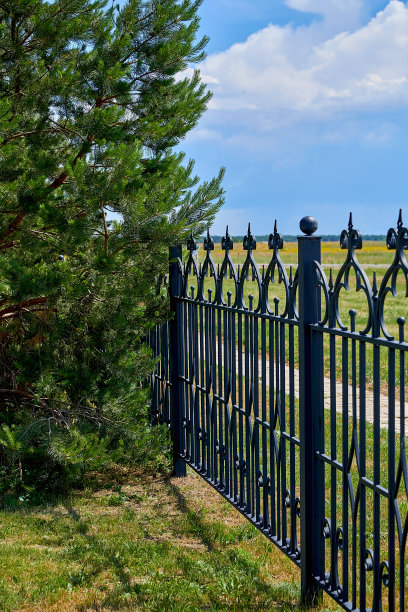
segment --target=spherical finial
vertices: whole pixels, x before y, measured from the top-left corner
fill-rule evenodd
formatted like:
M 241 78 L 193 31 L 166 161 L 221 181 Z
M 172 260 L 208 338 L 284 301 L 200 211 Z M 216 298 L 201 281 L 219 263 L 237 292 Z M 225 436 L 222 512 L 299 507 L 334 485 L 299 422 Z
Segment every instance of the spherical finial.
M 316 231 L 318 227 L 318 223 L 316 219 L 314 217 L 310 216 L 306 216 L 301 219 L 301 220 L 299 225 L 302 232 L 308 236 L 310 236 Z

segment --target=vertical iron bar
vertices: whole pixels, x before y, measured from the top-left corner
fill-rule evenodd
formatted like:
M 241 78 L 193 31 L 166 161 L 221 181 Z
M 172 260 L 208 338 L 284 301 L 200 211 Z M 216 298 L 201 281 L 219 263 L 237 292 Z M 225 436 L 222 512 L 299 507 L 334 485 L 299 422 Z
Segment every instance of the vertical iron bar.
M 362 480 L 366 475 L 366 344 L 361 341 L 360 350 L 360 446 L 360 472 L 359 476 L 360 480 L 360 556 L 360 610 L 366 610 L 366 578 L 365 555 L 367 547 L 366 538 L 366 487 Z
M 271 318 L 269 321 L 269 400 L 270 422 L 270 468 L 271 490 L 271 535 L 275 536 L 277 535 L 276 514 L 276 500 L 275 493 L 276 489 L 275 482 L 275 460 L 276 462 L 275 445 L 276 436 L 275 427 L 275 397 L 274 374 L 274 333 L 275 323 Z
M 395 513 L 394 500 L 395 478 L 395 364 L 395 349 L 390 348 L 388 352 L 388 561 L 389 565 L 388 576 L 388 600 L 390 612 L 394 612 L 395 608 L 395 530 Z
M 257 479 L 260 474 L 260 451 L 259 444 L 260 440 L 259 429 L 259 423 L 257 420 L 259 417 L 259 336 L 258 317 L 254 313 L 253 322 L 254 329 L 253 333 L 254 355 L 254 370 L 253 375 L 254 397 L 254 441 L 255 463 L 255 478 Z M 260 487 L 256 485 L 256 519 L 258 523 L 260 520 L 261 509 L 260 496 Z
M 267 392 L 266 369 L 266 321 L 263 317 L 261 320 L 261 375 L 262 379 L 261 386 L 261 400 L 262 406 L 261 410 L 262 426 L 262 468 L 263 490 L 263 528 L 266 529 L 269 527 L 268 496 L 267 476 L 268 472 L 267 456 L 268 433 L 265 424 L 267 421 Z M 265 287 L 263 289 L 265 292 Z
M 206 377 L 205 381 L 206 397 L 205 401 L 206 403 L 206 443 L 205 447 L 206 451 L 206 473 L 207 477 L 211 478 L 211 456 L 210 452 L 211 444 L 211 428 L 210 405 L 211 400 L 210 391 L 211 369 L 211 362 L 210 331 L 209 327 L 210 325 L 209 307 L 205 307 L 204 317 L 205 335 L 205 365 Z
M 237 404 L 237 362 L 236 355 L 237 357 L 236 318 L 235 310 L 230 313 L 231 319 L 232 354 L 232 380 L 231 401 L 232 413 L 231 417 L 233 421 L 232 424 L 231 433 L 233 442 L 232 453 L 232 459 L 234 462 L 234 467 L 232 470 L 234 475 L 233 496 L 234 501 L 237 502 L 238 492 L 238 470 L 235 464 L 238 451 L 237 442 L 237 412 L 236 408 Z
M 250 419 L 250 412 L 251 408 L 250 403 L 250 351 L 249 328 L 249 317 L 247 313 L 245 313 L 244 318 L 245 365 L 245 408 L 246 414 L 245 423 L 246 467 L 246 511 L 249 516 L 252 512 L 251 485 L 251 448 L 250 425 L 249 427 Z
M 186 476 L 186 464 L 180 456 L 182 449 L 182 425 L 180 381 L 179 374 L 181 357 L 179 347 L 178 336 L 182 331 L 178 324 L 180 323 L 180 302 L 176 299 L 180 296 L 181 290 L 181 276 L 179 273 L 177 259 L 182 259 L 182 248 L 180 245 L 175 247 L 170 247 L 170 264 L 169 268 L 170 286 L 170 308 L 174 315 L 170 325 L 171 341 L 171 358 L 170 369 L 172 385 L 171 417 L 173 446 L 173 474 L 178 477 Z
M 406 442 L 405 437 L 406 432 L 405 429 L 405 351 L 400 351 L 400 420 L 400 438 L 399 461 L 402 462 L 403 454 L 406 452 L 405 447 Z M 405 600 L 406 596 L 405 591 L 405 547 L 401 541 L 400 544 L 400 612 L 404 612 L 405 608 Z M 404 329 L 405 319 L 401 316 L 398 320 L 399 328 L 399 341 L 404 343 Z
M 206 427 L 205 413 L 206 405 L 206 395 L 205 391 L 206 387 L 206 381 L 204 375 L 205 360 L 204 345 L 204 310 L 207 307 L 200 302 L 199 309 L 199 350 L 200 372 L 200 395 L 201 413 L 200 417 L 201 439 L 201 469 L 204 473 L 206 470 L 206 436 L 207 432 Z
M 219 473 L 218 484 L 221 489 L 224 487 L 224 470 L 223 449 L 224 445 L 223 440 L 223 415 L 224 407 L 225 389 L 223 389 L 223 369 L 224 365 L 223 352 L 223 330 L 221 310 L 217 310 L 217 339 L 218 343 L 217 350 L 218 385 L 218 411 L 217 415 L 218 459 Z
M 330 498 L 331 510 L 330 508 L 331 528 L 330 552 L 331 556 L 330 562 L 331 578 L 331 590 L 336 591 L 338 587 L 336 538 L 337 526 L 337 467 L 332 463 L 330 470 L 331 476 L 330 481 L 331 487 Z M 336 403 L 336 337 L 331 334 L 329 339 L 330 347 L 330 455 L 333 461 L 337 460 L 337 426 Z M 335 323 L 331 320 L 331 324 L 334 328 Z
M 324 547 L 322 533 L 324 514 L 324 471 L 322 462 L 316 459 L 316 451 L 323 451 L 322 437 L 324 433 L 320 403 L 321 397 L 320 380 L 323 369 L 321 343 L 313 341 L 311 326 L 320 320 L 320 293 L 316 287 L 314 261 L 321 262 L 321 237 L 311 235 L 317 230 L 317 221 L 309 216 L 300 221 L 300 229 L 307 235 L 298 237 L 298 254 L 299 260 L 298 271 L 299 287 L 298 291 L 299 309 L 299 381 L 300 403 L 300 462 L 301 514 L 301 591 L 303 603 L 314 606 L 322 600 L 322 591 L 315 579 L 324 577 Z
M 281 322 L 279 325 L 280 343 L 280 351 L 279 355 L 280 361 L 280 384 L 281 398 L 280 403 L 281 411 L 280 418 L 281 422 L 280 427 L 281 431 L 280 448 L 281 474 L 281 489 L 282 493 L 281 498 L 282 528 L 282 544 L 286 547 L 288 542 L 287 533 L 287 518 L 286 495 L 287 484 L 286 481 L 286 441 L 283 433 L 286 432 L 286 392 L 285 369 L 286 356 L 285 335 L 285 329 L 286 323 Z
M 218 401 L 217 397 L 218 392 L 217 381 L 217 351 L 216 328 L 216 309 L 211 309 L 211 328 L 212 348 L 211 346 L 212 354 L 212 374 L 213 392 L 212 415 L 212 442 L 211 446 L 212 460 L 212 473 L 213 483 L 216 484 L 218 476 L 218 463 L 216 450 L 217 436 L 217 427 Z
M 348 590 L 349 582 L 348 578 L 349 568 L 348 562 L 349 550 L 349 537 L 348 504 L 349 500 L 348 491 L 348 463 L 349 433 L 348 421 L 349 417 L 348 412 L 348 380 L 349 368 L 348 359 L 349 355 L 348 338 L 344 337 L 342 340 L 342 517 L 343 539 L 342 554 L 343 552 L 342 575 L 342 591 L 344 599 L 348 601 Z
M 224 400 L 223 404 L 224 424 L 224 430 L 223 434 L 224 438 L 223 451 L 224 483 L 224 494 L 229 495 L 230 484 L 229 477 L 229 440 L 228 417 L 228 404 L 227 402 L 230 391 L 229 383 L 230 365 L 230 359 L 228 325 L 228 312 L 224 309 L 222 314 L 223 318 L 223 338 L 224 360 L 224 387 L 223 396 Z
M 374 417 L 373 421 L 374 437 L 374 483 L 376 486 L 380 485 L 380 470 L 381 466 L 380 461 L 380 346 L 374 343 L 373 352 L 373 369 L 374 379 L 373 383 L 374 399 Z M 381 535 L 380 520 L 381 500 L 380 495 L 377 490 L 374 490 L 374 535 L 373 539 L 374 561 L 373 567 L 374 577 L 374 593 L 373 602 L 374 600 L 373 612 L 379 611 L 380 591 L 380 541 Z
M 239 392 L 238 402 L 239 410 L 239 475 L 240 484 L 239 488 L 240 492 L 240 507 L 243 508 L 245 504 L 245 478 L 243 466 L 244 456 L 243 458 L 244 450 L 244 436 L 243 432 L 244 428 L 244 418 L 243 411 L 245 407 L 244 405 L 243 380 L 242 337 L 242 316 L 241 311 L 238 311 L 238 370 Z
M 359 461 L 358 454 L 359 450 L 358 445 L 357 420 L 357 344 L 354 338 L 351 343 L 352 345 L 352 438 L 354 442 L 354 451 L 357 465 Z M 352 523 L 352 602 L 353 608 L 356 608 L 357 592 L 357 517 L 355 510 L 356 498 L 353 496 L 351 500 L 351 507 L 353 520 Z M 356 313 L 355 309 L 350 311 L 351 323 L 351 331 L 355 333 L 355 319 Z M 351 474 L 348 474 L 349 482 L 353 488 L 353 486 Z
M 278 539 L 282 541 L 281 521 L 282 504 L 281 495 L 281 463 L 282 459 L 281 454 L 281 442 L 282 438 L 281 417 L 280 373 L 279 371 L 281 364 L 280 359 L 279 326 L 278 318 L 279 316 L 279 298 L 274 297 L 275 311 L 274 331 L 275 347 L 274 351 L 275 363 L 275 394 L 274 396 L 276 404 L 275 415 L 276 424 L 274 433 L 276 448 L 276 509 L 277 535 Z M 279 434 L 279 440 L 278 442 L 276 430 L 278 428 Z
M 189 340 L 187 331 L 188 329 L 188 315 L 189 303 L 184 302 L 181 304 L 182 320 L 182 327 L 183 331 L 182 336 L 182 342 L 180 347 L 183 363 L 183 376 L 184 380 L 183 385 L 183 397 L 185 412 L 186 451 L 187 459 L 192 460 L 191 437 L 191 428 L 190 395 L 189 385 L 187 384 L 189 373 Z
M 289 461 L 290 471 L 290 506 L 291 510 L 290 517 L 291 522 L 290 529 L 290 549 L 292 554 L 296 554 L 296 549 L 298 546 L 297 540 L 296 501 L 296 447 L 294 442 L 294 438 L 296 433 L 295 424 L 295 383 L 294 360 L 294 328 L 292 324 L 289 327 L 289 417 L 290 439 L 290 457 Z

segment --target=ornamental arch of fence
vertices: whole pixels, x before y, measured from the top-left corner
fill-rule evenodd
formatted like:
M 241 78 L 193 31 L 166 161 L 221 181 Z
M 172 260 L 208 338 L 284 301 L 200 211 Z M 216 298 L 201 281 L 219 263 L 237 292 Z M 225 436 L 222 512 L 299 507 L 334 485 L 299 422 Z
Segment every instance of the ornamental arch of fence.
M 408 296 L 407 230 L 400 214 L 396 228 L 387 231 L 387 248 L 396 252 L 378 287 L 375 275 L 372 285 L 355 252 L 362 248 L 362 237 L 350 218 L 348 228 L 341 233 L 340 246 L 348 253 L 338 273 L 327 278 L 321 262 L 321 241 L 315 234 L 317 223 L 311 216 L 301 219 L 297 269 L 288 273 L 280 255 L 284 240 L 275 227 L 269 238 L 270 262 L 260 270 L 254 258 L 256 240 L 249 228 L 242 245 L 247 257 L 240 268 L 232 262 L 233 241 L 227 232 L 222 240 L 223 260 L 217 267 L 211 255 L 215 245 L 209 234 L 204 241 L 205 260 L 199 265 L 195 256 L 197 245 L 192 237 L 188 242 L 189 257 L 183 264 L 182 247 L 171 248 L 169 286 L 172 321 L 151 332 L 149 342 L 158 365 L 152 376 L 153 419 L 168 424 L 172 431 L 175 475 L 184 476 L 188 464 L 300 567 L 302 599 L 309 604 L 317 602 L 323 589 L 346 610 L 408 610 L 408 479 L 406 442 L 405 383 L 407 372 L 404 317 L 398 316 L 396 338 L 390 333 L 384 313 L 386 303 L 397 296 L 397 277 L 402 275 Z M 355 309 L 350 309 L 347 322 L 338 303 L 352 276 L 365 301 L 366 322 L 358 329 Z M 271 283 L 280 283 L 283 299 L 269 300 Z M 257 292 L 249 296 L 245 286 L 250 278 Z M 206 289 L 210 279 L 214 290 Z

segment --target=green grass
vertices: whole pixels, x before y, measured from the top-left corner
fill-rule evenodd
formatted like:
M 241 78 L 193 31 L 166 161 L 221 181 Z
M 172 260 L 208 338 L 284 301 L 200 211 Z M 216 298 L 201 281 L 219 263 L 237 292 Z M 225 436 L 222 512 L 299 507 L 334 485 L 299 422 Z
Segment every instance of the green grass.
M 337 521 L 337 527 L 348 527 L 349 533 L 348 545 L 350 598 L 352 581 L 352 536 L 353 522 L 350 499 L 347 495 L 347 514 L 343 514 L 343 474 L 337 469 L 333 480 L 331 467 L 325 464 L 325 516 Z M 337 412 L 332 415 L 329 410 L 325 410 L 324 419 L 325 440 L 324 451 L 329 457 L 337 457 L 338 461 L 347 465 L 352 436 L 352 418 L 347 419 L 347 454 L 344 462 L 342 448 L 344 428 L 343 417 Z M 380 556 L 381 561 L 389 560 L 388 537 L 388 499 L 381 495 L 380 503 L 379 530 Z M 385 488 L 389 488 L 388 481 L 389 432 L 385 429 L 381 429 L 379 443 L 379 468 L 380 474 L 378 484 Z M 374 429 L 370 423 L 366 423 L 366 462 L 361 464 L 361 471 L 369 479 L 374 481 Z M 365 511 L 366 523 L 365 533 L 367 549 L 374 549 L 374 496 L 370 489 L 366 488 L 366 507 Z M 295 453 L 295 466 L 294 483 L 290 481 L 289 455 L 289 444 L 286 442 L 286 481 L 281 483 L 282 490 L 294 488 L 294 496 L 300 496 L 300 456 L 298 448 Z M 408 504 L 403 481 L 399 486 L 397 499 L 403 525 L 408 515 Z M 359 598 L 360 571 L 359 566 L 359 553 L 361 529 L 360 522 L 361 504 L 357 513 L 356 529 L 357 553 L 357 597 Z M 356 456 L 354 455 L 350 470 L 351 482 L 356 496 L 359 479 Z M 400 545 L 396 534 L 394 548 L 396 552 L 396 594 L 398 602 L 399 576 L 400 563 L 399 559 Z M 369 572 L 366 576 L 367 592 L 367 605 L 371 605 L 373 594 L 373 574 Z M 247 442 L 247 429 L 245 420 L 242 421 L 243 445 L 238 451 L 241 457 L 246 458 Z M 253 462 L 258 448 L 260 467 L 262 471 L 263 439 L 260 429 L 258 445 L 251 456 Z M 275 489 L 274 497 L 277 514 L 282 512 L 282 495 Z M 271 477 L 269 458 L 271 450 L 270 437 L 266 436 L 266 453 L 268 465 L 266 475 Z M 299 405 L 296 400 L 294 429 L 295 435 L 299 436 Z M 395 433 L 396 465 L 397 470 L 400 453 L 400 437 Z M 326 571 L 330 570 L 330 543 L 328 539 L 325 543 L 326 553 Z M 220 415 L 219 410 L 215 416 L 218 423 L 218 431 L 214 437 L 223 439 Z M 336 429 L 336 450 L 332 449 L 330 435 L 332 425 Z M 343 583 L 342 568 L 342 552 L 338 551 L 340 583 Z M 383 610 L 388 610 L 387 589 L 383 588 Z M 360 448 L 362 452 L 361 423 L 357 420 L 357 430 Z M 275 484 L 277 481 L 277 474 L 280 469 L 274 454 L 274 462 Z M 287 533 L 290 534 L 290 510 L 286 509 Z M 406 554 L 405 567 L 407 585 L 408 583 L 408 559 Z M 289 431 L 289 417 L 287 413 L 286 431 Z M 296 518 L 298 538 L 300 523 Z M 332 499 L 336 512 L 332 514 Z M 279 442 L 281 438 L 278 430 L 277 437 Z M 263 512 L 261 495 L 261 513 Z M 278 538 L 283 534 L 278 533 Z M 240 491 L 238 484 L 238 496 Z
M 186 479 L 147 478 L 140 475 L 111 474 L 112 482 L 100 483 L 85 492 L 73 494 L 58 504 L 35 508 L 0 512 L 0 548 L 2 559 L 0 574 L 0 610 L 67 610 L 201 610 L 299 610 L 299 570 L 261 534 L 195 474 L 189 474 Z M 337 609 L 335 603 L 326 598 L 319 611 Z M 111 484 L 123 481 L 113 492 Z
M 357 331 L 364 330 L 368 321 L 368 306 L 363 290 L 356 291 L 356 279 L 354 274 L 350 272 L 349 291 L 341 288 L 339 300 L 339 312 L 344 325 L 351 329 L 350 310 L 356 310 L 355 327 Z M 373 283 L 373 274 L 376 273 L 378 288 L 394 256 L 394 251 L 388 251 L 385 245 L 377 242 L 368 242 L 357 255 L 364 268 L 370 282 Z M 399 273 L 397 283 L 397 297 L 388 294 L 385 300 L 384 317 L 388 331 L 398 340 L 399 334 L 398 317 L 403 316 L 408 320 L 405 278 Z M 345 260 L 348 251 L 341 250 L 337 243 L 322 243 L 322 264 L 327 265 L 333 264 L 339 267 Z M 275 282 L 269 284 L 268 299 L 271 310 L 275 313 L 275 299 L 279 300 L 277 307 L 278 314 L 282 314 L 286 302 L 284 286 L 278 282 L 278 274 L 275 272 Z M 249 294 L 254 296 L 253 305 L 256 310 L 260 298 L 257 284 L 249 273 L 249 279 L 244 284 L 244 297 L 246 305 L 249 306 Z M 264 264 L 266 270 L 272 254 L 265 243 L 259 243 L 253 255 L 261 270 Z M 297 268 L 297 243 L 287 243 L 281 253 L 282 262 L 293 265 Z M 381 354 L 380 381 L 386 394 L 388 382 L 388 351 L 382 347 Z M 369 389 L 373 384 L 373 356 L 372 345 L 368 345 L 366 357 L 367 361 L 367 382 Z M 342 339 L 336 338 L 336 378 L 341 381 L 342 369 Z M 242 245 L 238 243 L 230 254 L 235 265 L 242 264 L 245 260 L 247 252 L 242 250 Z M 224 299 L 227 300 L 227 291 L 231 292 L 231 303 L 235 302 L 235 286 L 232 280 L 226 278 L 223 282 Z M 330 370 L 328 336 L 324 344 L 324 371 L 327 376 Z M 217 243 L 212 254 L 214 260 L 217 265 L 222 263 L 224 252 Z M 214 297 L 214 280 L 209 275 L 204 282 L 205 296 L 210 288 Z M 295 332 L 295 365 L 298 366 L 297 334 Z M 197 278 L 190 276 L 191 286 L 195 286 L 195 295 L 197 295 Z M 199 261 L 204 261 L 205 252 L 200 248 Z M 266 324 L 266 340 L 269 344 L 269 324 Z M 399 367 L 397 367 L 395 384 L 399 384 Z M 333 272 L 334 281 L 340 269 L 336 268 Z M 405 376 L 408 376 L 408 363 L 405 367 Z M 325 309 L 325 301 L 322 295 L 322 308 Z M 324 268 L 328 279 L 330 269 Z M 259 347 L 261 326 L 259 322 Z

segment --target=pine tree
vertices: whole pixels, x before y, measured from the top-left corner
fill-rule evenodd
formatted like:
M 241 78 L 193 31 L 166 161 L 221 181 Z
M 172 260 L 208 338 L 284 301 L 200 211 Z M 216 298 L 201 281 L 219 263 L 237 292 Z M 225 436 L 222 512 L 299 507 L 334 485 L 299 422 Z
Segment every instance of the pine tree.
M 67 449 L 74 448 L 80 436 L 89 435 L 93 446 L 95 431 L 104 445 L 109 431 L 107 451 L 127 447 L 134 454 L 148 395 L 140 386 L 152 363 L 142 340 L 148 328 L 167 315 L 167 303 L 161 282 L 166 271 L 169 245 L 179 243 L 192 231 L 195 235 L 211 222 L 222 201 L 222 169 L 215 179 L 200 184 L 193 167 L 175 148 L 203 114 L 210 97 L 197 72 L 182 71 L 203 59 L 207 39 L 196 41 L 200 0 L 129 0 L 123 7 L 107 5 L 106 0 L 0 0 L 0 422 L 20 432 L 19 461 L 29 473 L 36 461 L 44 466 L 44 452 L 53 464 L 63 454 L 61 436 L 67 436 Z M 5 472 L 7 465 L 7 449 L 0 441 Z

